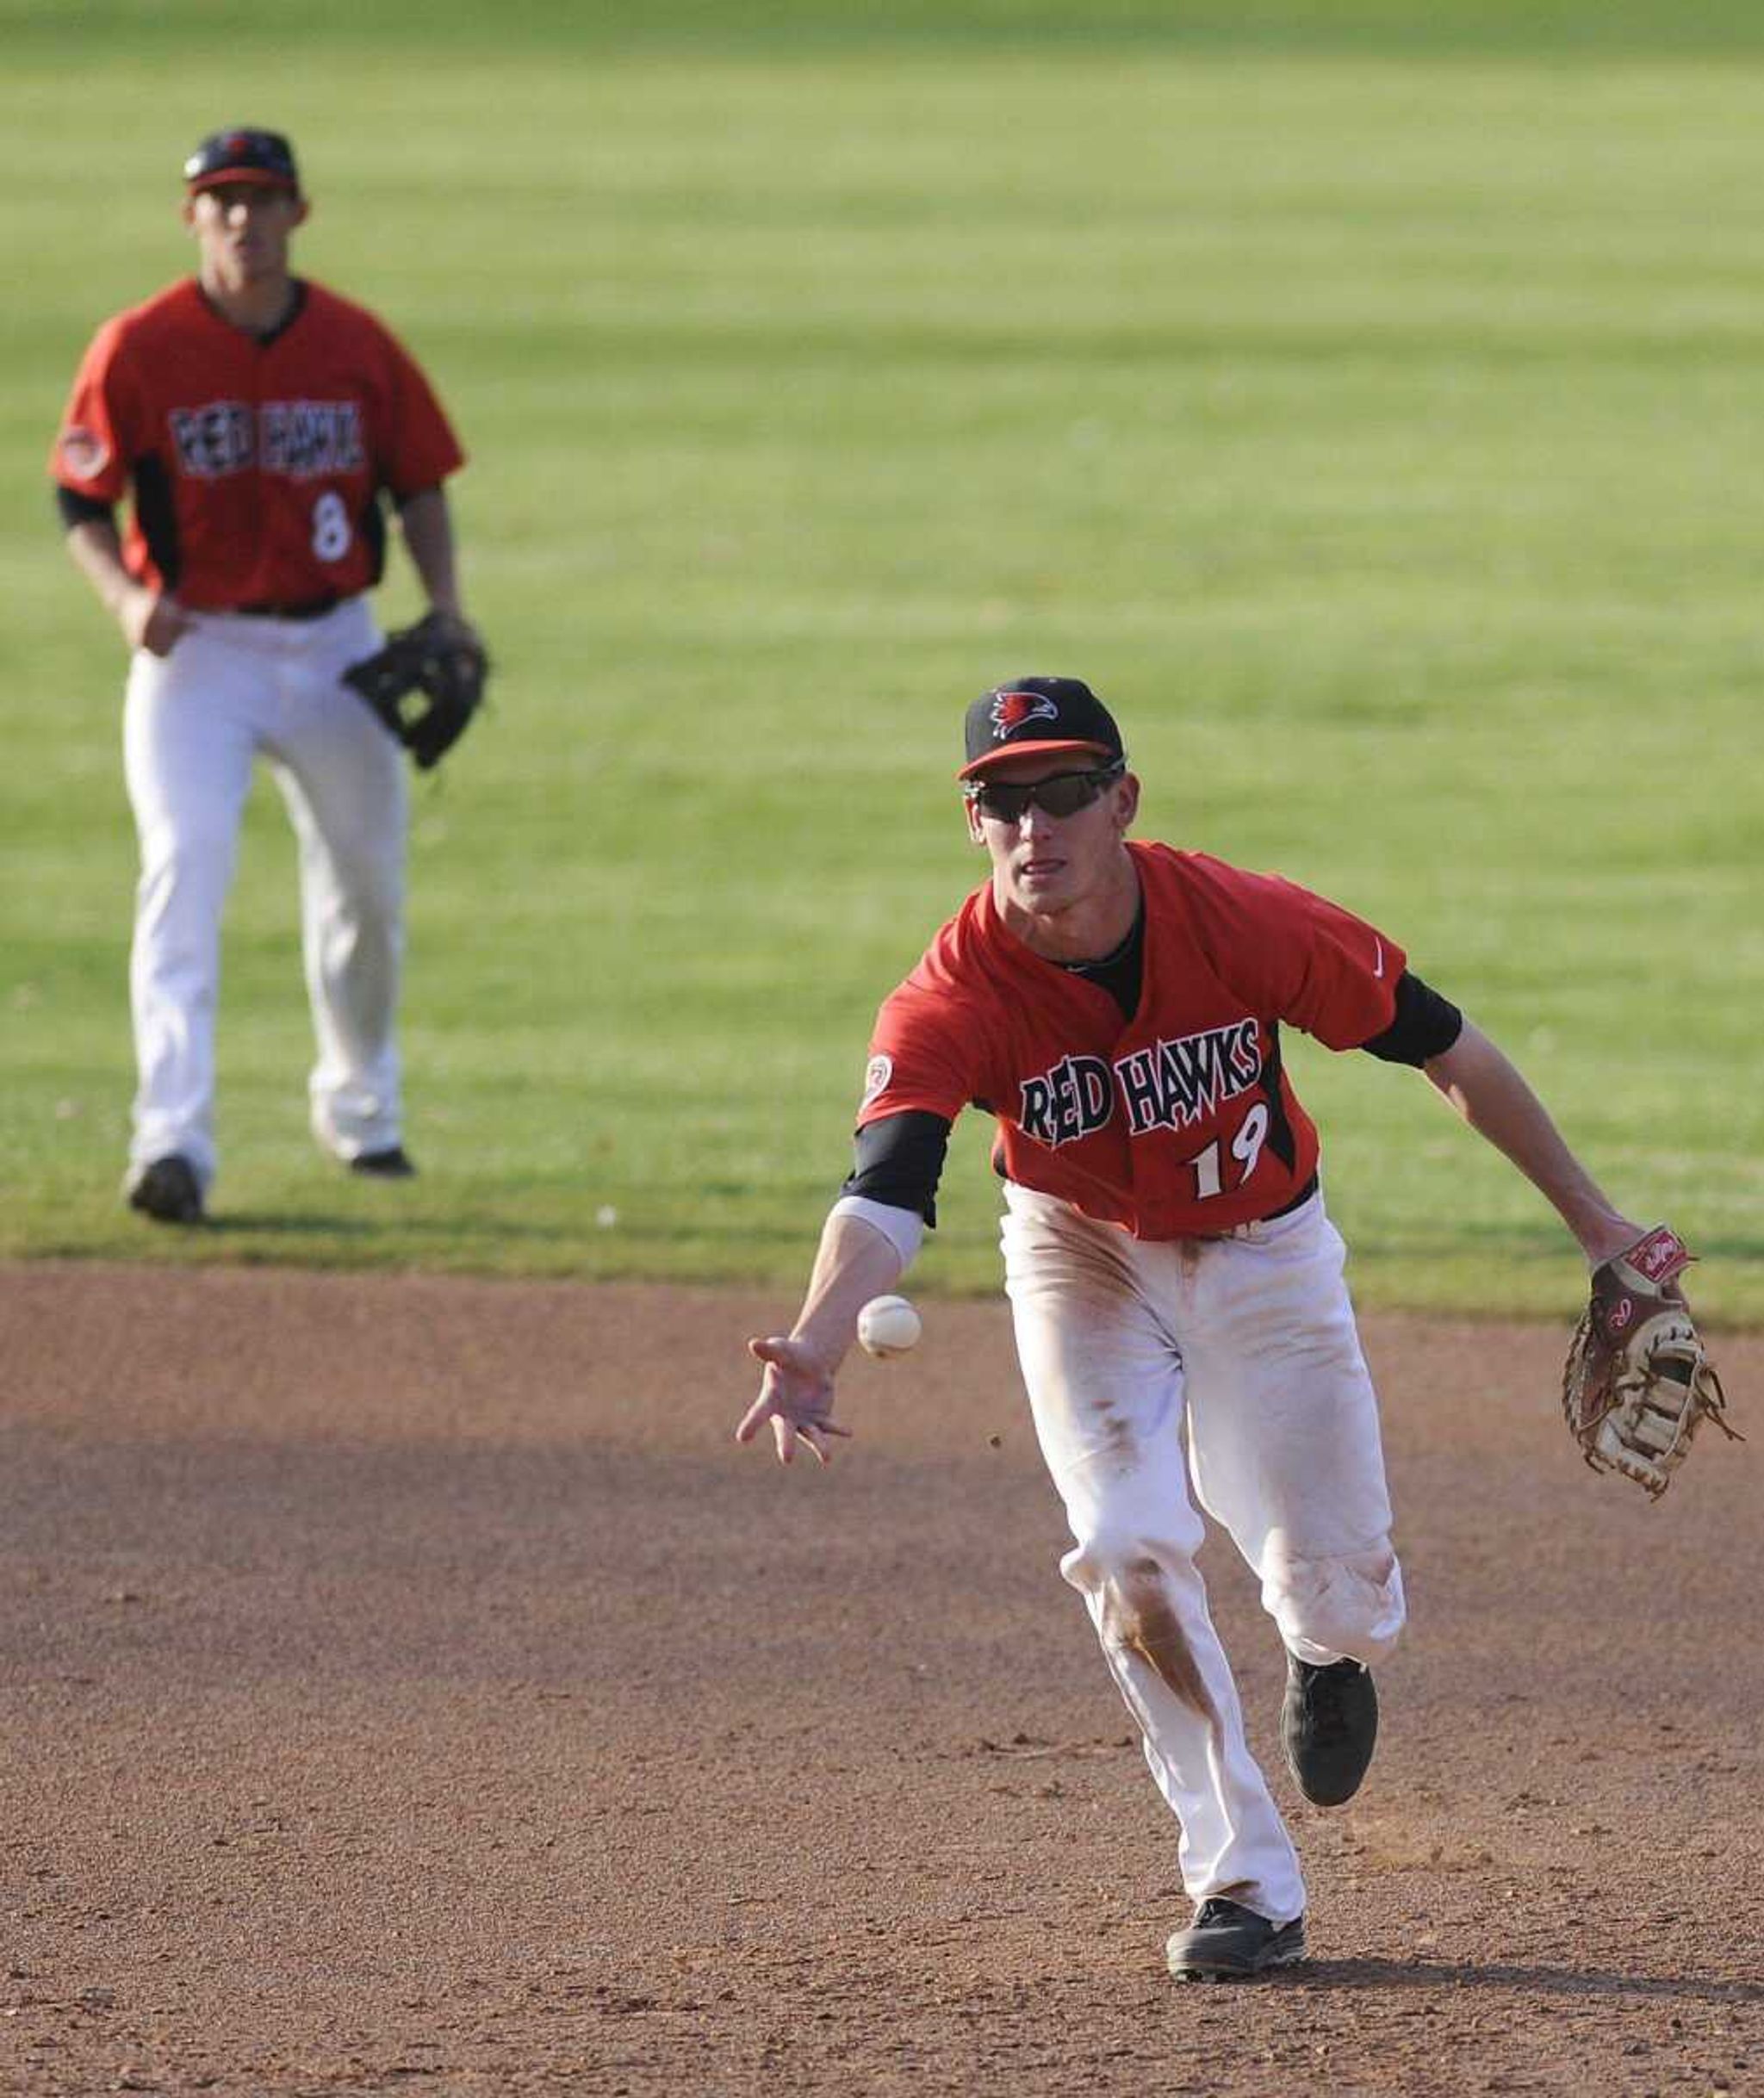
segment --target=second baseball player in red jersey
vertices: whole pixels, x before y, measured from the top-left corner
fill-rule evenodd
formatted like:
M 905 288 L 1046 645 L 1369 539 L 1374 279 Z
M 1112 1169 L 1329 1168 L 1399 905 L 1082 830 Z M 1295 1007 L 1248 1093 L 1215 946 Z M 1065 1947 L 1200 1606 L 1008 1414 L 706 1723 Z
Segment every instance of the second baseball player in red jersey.
M 133 650 L 125 703 L 125 770 L 142 854 L 130 978 L 139 1078 L 127 1189 L 132 1206 L 161 1222 L 199 1222 L 216 1168 L 213 1041 L 220 920 L 253 762 L 264 759 L 281 789 L 300 841 L 305 966 L 319 1052 L 309 1084 L 311 1126 L 321 1145 L 360 1174 L 407 1176 L 395 1020 L 401 954 L 407 787 L 398 742 L 342 680 L 381 644 L 365 595 L 384 568 L 388 498 L 440 630 L 463 646 L 478 647 L 463 609 L 444 482 L 463 463 L 463 451 L 422 370 L 388 329 L 365 309 L 291 273 L 289 244 L 309 210 L 290 144 L 278 133 L 238 127 L 206 138 L 185 166 L 185 219 L 198 247 L 198 274 L 103 324 L 85 351 L 50 463 L 70 550 Z M 113 511 L 127 496 L 132 510 L 121 532 Z
M 828 1218 L 803 1304 L 791 1331 L 750 1340 L 763 1380 L 736 1434 L 744 1443 L 769 1429 L 780 1459 L 833 1456 L 835 1381 L 866 1304 L 894 1288 L 931 1225 L 952 1121 L 970 1105 L 994 1116 L 1005 1275 L 1020 1363 L 1040 1444 L 1074 1538 L 1060 1569 L 1084 1598 L 1156 1783 L 1179 1823 L 1178 1859 L 1195 1917 L 1168 1940 L 1168 1966 L 1181 1979 L 1248 1977 L 1305 1957 L 1307 1901 L 1299 1859 L 1265 1777 L 1249 1751 L 1239 1697 L 1196 1564 L 1206 1513 L 1223 1526 L 1253 1570 L 1288 1659 L 1282 1740 L 1294 1783 L 1319 1806 L 1353 1797 L 1371 1765 L 1379 1716 L 1371 1667 L 1394 1647 L 1406 1617 L 1375 1396 L 1344 1282 L 1345 1249 L 1321 1195 L 1318 1136 L 1283 1066 L 1282 1028 L 1424 1071 L 1437 1089 L 1540 1188 L 1595 1266 L 1642 1235 L 1588 1177 L 1513 1065 L 1457 1008 L 1423 981 L 1390 935 L 1305 888 L 1195 852 L 1128 840 L 1140 795 L 1114 716 L 1080 680 L 1035 676 L 994 689 L 968 709 L 961 779 L 969 837 L 988 857 L 989 874 L 879 1009 L 858 1120 L 854 1167 Z
M 302 287 L 296 312 L 267 338 L 230 323 L 196 281 L 187 281 L 110 321 L 96 335 L 81 367 L 55 460 L 60 485 L 106 505 L 121 500 L 134 482 L 137 500 L 124 545 L 131 574 L 175 594 L 186 611 L 233 611 L 249 605 L 301 605 L 354 594 L 378 580 L 386 544 L 379 491 L 403 498 L 438 484 L 463 463 L 463 454 L 421 372 L 398 343 L 367 311 L 313 283 Z

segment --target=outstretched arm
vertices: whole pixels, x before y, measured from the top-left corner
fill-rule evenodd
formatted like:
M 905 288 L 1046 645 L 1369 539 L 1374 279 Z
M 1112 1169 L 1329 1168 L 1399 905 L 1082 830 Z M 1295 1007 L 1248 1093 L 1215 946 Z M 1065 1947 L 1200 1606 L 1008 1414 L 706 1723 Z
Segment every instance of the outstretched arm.
M 1616 1208 L 1570 1151 L 1541 1102 L 1509 1058 L 1468 1019 L 1451 1047 L 1423 1065 L 1428 1079 L 1471 1127 L 1507 1157 L 1556 1207 L 1593 1267 L 1634 1245 L 1644 1231 Z
M 803 1306 L 789 1334 L 757 1337 L 748 1340 L 749 1352 L 765 1365 L 760 1393 L 735 1430 L 736 1442 L 749 1443 L 769 1419 L 780 1462 L 792 1463 L 799 1439 L 823 1465 L 831 1460 L 826 1440 L 850 1433 L 832 1421 L 835 1377 L 854 1338 L 857 1313 L 870 1298 L 891 1289 L 905 1266 L 900 1251 L 882 1232 L 860 1217 L 836 1210 L 827 1220 Z

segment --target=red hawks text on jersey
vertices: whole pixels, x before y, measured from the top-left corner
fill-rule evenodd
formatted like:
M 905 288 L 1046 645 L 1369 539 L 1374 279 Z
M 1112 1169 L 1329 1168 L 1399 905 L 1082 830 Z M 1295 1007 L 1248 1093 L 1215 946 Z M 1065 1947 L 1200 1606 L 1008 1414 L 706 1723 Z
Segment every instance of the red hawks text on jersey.
M 997 1162 L 1008 1177 L 1149 1240 L 1216 1233 L 1275 1213 L 1296 1195 L 1317 1168 L 1318 1138 L 1281 1065 L 1278 1026 L 1288 1021 L 1336 1049 L 1357 1048 L 1390 1026 L 1406 956 L 1390 940 L 1340 907 L 1279 877 L 1246 872 L 1204 853 L 1130 843 L 1145 901 L 1144 962 L 1140 1007 L 1130 1022 L 1108 990 L 1034 953 L 1004 925 L 987 883 L 940 932 L 911 975 L 883 1003 L 872 1044 L 872 1084 L 859 1113 L 860 1127 L 910 1109 L 953 1119 L 969 1103 L 992 1111 L 998 1124 Z
M 131 574 L 198 610 L 350 596 L 377 581 L 384 556 L 379 491 L 401 500 L 440 482 L 463 463 L 463 454 L 422 371 L 374 315 L 317 285 L 301 283 L 300 307 L 279 333 L 262 341 L 224 320 L 189 280 L 106 323 L 87 349 L 51 460 L 51 475 L 65 488 L 109 505 L 133 490 L 134 511 L 123 543 Z

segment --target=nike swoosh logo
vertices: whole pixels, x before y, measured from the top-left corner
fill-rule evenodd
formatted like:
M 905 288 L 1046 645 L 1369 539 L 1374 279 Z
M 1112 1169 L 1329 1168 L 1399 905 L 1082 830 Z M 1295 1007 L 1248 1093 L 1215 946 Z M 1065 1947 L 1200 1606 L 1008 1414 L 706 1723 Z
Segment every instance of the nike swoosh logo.
M 1381 940 L 1375 940 L 1375 947 L 1376 952 L 1374 973 L 1375 978 L 1382 978 L 1384 972 L 1384 951 Z

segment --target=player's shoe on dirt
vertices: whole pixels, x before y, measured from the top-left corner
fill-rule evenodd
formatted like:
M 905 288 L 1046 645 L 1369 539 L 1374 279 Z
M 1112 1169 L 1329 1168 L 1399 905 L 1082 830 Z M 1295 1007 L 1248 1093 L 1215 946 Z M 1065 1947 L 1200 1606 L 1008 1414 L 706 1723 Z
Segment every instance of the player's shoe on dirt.
M 1214 1896 L 1199 1904 L 1192 1927 L 1173 1934 L 1167 1942 L 1167 1961 L 1171 1976 L 1181 1980 L 1234 1980 L 1252 1978 L 1270 1968 L 1298 1962 L 1307 1956 L 1303 1916 L 1282 1926 L 1230 1899 Z
M 349 1161 L 350 1171 L 364 1176 L 385 1179 L 407 1179 L 415 1176 L 417 1170 L 413 1161 L 401 1145 L 395 1145 L 373 1151 L 359 1154 Z
M 1351 1658 L 1325 1666 L 1311 1665 L 1289 1654 L 1289 1679 L 1282 1714 L 1283 1741 L 1289 1766 L 1301 1792 L 1310 1803 L 1328 1807 L 1346 1803 L 1358 1790 L 1371 1760 L 1377 1735 L 1378 1701 L 1370 1669 Z
M 152 1161 L 132 1172 L 126 1185 L 126 1198 L 130 1207 L 159 1222 L 193 1226 L 204 1220 L 203 1198 L 200 1182 L 189 1159 L 175 1153 Z

